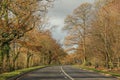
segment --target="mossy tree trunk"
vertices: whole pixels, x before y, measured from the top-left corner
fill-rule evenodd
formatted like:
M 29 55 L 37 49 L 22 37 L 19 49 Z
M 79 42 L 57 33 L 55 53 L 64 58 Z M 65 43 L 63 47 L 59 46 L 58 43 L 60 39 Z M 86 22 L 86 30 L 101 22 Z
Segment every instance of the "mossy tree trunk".
M 0 47 L 0 52 L 1 56 L 0 54 L 1 58 L 0 56 L 1 63 L 0 65 L 1 67 L 1 72 L 5 70 L 5 69 L 8 70 L 9 70 L 10 64 L 10 57 L 9 53 L 10 49 L 10 44 L 7 42 L 3 43 Z

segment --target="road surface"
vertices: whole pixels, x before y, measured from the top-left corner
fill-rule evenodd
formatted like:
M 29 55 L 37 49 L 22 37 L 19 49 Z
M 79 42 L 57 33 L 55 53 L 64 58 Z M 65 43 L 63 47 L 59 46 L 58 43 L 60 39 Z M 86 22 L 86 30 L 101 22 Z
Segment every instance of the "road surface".
M 55 66 L 51 67 L 48 67 L 34 71 L 24 75 L 24 76 L 19 77 L 17 80 L 119 80 L 113 77 L 108 77 L 98 73 L 94 72 L 90 72 L 85 70 L 77 69 L 71 66 Z

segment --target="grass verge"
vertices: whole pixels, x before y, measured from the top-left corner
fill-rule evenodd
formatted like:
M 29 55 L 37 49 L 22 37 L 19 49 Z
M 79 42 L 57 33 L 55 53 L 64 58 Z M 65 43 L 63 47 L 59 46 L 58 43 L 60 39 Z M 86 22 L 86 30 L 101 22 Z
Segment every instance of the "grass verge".
M 104 70 L 100 70 L 86 66 L 74 65 L 74 67 L 83 69 L 92 71 L 100 73 L 107 74 L 112 75 L 110 76 L 120 77 L 120 74 L 116 72 L 108 71 Z
M 7 80 L 7 79 L 21 74 L 27 72 L 41 68 L 46 67 L 44 66 L 36 66 L 38 67 L 25 68 L 26 69 L 17 70 L 12 72 L 8 72 L 1 74 L 0 75 L 0 80 Z

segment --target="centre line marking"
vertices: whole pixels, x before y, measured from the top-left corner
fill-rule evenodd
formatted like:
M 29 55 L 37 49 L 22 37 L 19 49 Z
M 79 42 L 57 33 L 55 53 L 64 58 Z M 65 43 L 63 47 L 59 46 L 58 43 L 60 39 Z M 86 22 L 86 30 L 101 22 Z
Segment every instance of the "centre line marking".
M 61 65 L 61 70 L 64 74 L 66 76 L 71 80 L 75 80 L 70 76 L 63 70 L 62 66 Z

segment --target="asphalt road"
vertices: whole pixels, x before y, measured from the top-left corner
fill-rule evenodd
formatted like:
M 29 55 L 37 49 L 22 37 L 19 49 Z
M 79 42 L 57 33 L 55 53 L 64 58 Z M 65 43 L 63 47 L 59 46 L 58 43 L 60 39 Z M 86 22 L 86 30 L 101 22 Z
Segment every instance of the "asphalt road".
M 56 66 L 52 67 L 48 67 L 34 71 L 24 75 L 24 76 L 19 77 L 17 80 L 119 80 L 113 77 L 108 77 L 98 73 L 94 72 L 90 72 L 85 70 L 77 69 L 71 66 Z

